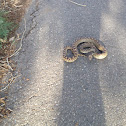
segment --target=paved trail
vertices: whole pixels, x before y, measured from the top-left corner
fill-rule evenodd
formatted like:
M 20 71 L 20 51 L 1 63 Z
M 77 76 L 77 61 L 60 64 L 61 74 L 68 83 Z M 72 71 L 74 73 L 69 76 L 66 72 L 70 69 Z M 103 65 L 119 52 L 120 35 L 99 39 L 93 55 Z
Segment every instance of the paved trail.
M 33 0 L 25 16 L 27 24 L 27 29 L 23 41 L 23 45 L 22 49 L 16 58 L 18 62 L 18 68 L 20 69 L 21 77 L 11 86 L 8 106 L 12 108 L 13 112 L 9 118 L 4 120 L 1 126 L 126 126 L 126 53 L 126 0 L 75 0 L 80 4 L 85 4 L 86 7 L 79 6 L 72 3 L 68 0 Z M 83 37 L 93 37 L 104 43 L 108 51 L 108 58 L 101 60 L 94 59 L 90 62 L 87 58 L 79 57 L 77 61 L 70 63 L 63 62 L 62 57 L 62 51 L 64 46 L 73 44 L 72 43 L 77 39 Z M 24 22 L 22 21 L 19 31 L 24 29 Z

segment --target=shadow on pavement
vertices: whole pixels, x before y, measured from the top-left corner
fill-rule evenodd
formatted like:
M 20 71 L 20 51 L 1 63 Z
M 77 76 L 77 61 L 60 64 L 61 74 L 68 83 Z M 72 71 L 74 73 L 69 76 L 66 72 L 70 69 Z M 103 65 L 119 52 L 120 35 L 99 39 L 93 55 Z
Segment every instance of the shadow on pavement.
M 104 106 L 102 98 L 101 90 L 99 82 L 99 70 L 98 72 L 99 66 L 98 61 L 94 59 L 90 61 L 86 58 L 80 57 L 76 61 L 72 63 L 68 63 L 64 62 L 64 75 L 62 93 L 61 104 L 60 102 L 59 111 L 60 113 L 58 117 L 58 126 L 105 126 L 105 121 Z M 103 10 L 107 7 L 107 3 L 103 0 L 98 0 L 94 2 L 86 1 L 83 2 L 88 6 L 84 7 L 81 7 L 68 2 L 67 6 L 63 6 L 62 20 L 64 24 L 64 31 L 66 39 L 64 46 L 69 45 L 71 46 L 75 40 L 76 39 L 78 39 L 82 37 L 92 37 L 99 40 L 100 34 L 101 18 L 101 14 L 105 11 Z M 103 67 L 104 67 L 104 60 L 108 59 L 105 59 L 101 61 L 99 61 L 103 63 Z
M 126 73 L 125 68 L 126 64 L 125 55 L 125 26 L 124 18 L 126 13 L 124 7 L 122 9 L 123 0 L 122 4 L 111 1 L 97 0 L 95 2 L 91 0 L 85 0 L 86 7 L 82 7 L 69 2 L 68 0 L 61 0 L 57 2 L 56 0 L 48 1 L 40 1 L 38 11 L 34 10 L 36 7 L 35 0 L 34 1 L 27 15 L 27 30 L 20 55 L 17 58 L 19 67 L 22 75 L 12 87 L 10 94 L 10 103 L 9 105 L 14 111 L 9 119 L 4 121 L 5 126 L 12 125 L 17 125 L 32 126 L 36 125 L 49 126 L 96 126 L 117 125 L 120 118 L 125 120 L 125 115 L 124 111 L 125 105 L 125 84 L 126 80 L 125 77 Z M 74 63 L 67 63 L 62 61 L 62 52 L 63 46 L 69 45 L 71 46 L 75 40 L 83 37 L 92 37 L 99 40 L 101 37 L 109 52 L 107 59 L 99 60 L 94 59 L 90 62 L 87 58 L 79 57 Z M 121 8 L 118 8 L 119 4 Z

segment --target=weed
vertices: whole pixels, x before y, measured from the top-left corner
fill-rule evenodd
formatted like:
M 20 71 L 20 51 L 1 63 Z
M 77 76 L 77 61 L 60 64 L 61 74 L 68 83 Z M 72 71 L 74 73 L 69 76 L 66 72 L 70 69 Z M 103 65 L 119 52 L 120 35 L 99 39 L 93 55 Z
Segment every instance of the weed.
M 6 42 L 9 34 L 15 27 L 14 23 L 12 22 L 7 21 L 7 18 L 4 16 L 8 13 L 7 12 L 0 10 L 0 48 L 2 48 L 2 42 L 5 42 Z M 3 40 L 4 41 L 2 41 L 2 40 Z

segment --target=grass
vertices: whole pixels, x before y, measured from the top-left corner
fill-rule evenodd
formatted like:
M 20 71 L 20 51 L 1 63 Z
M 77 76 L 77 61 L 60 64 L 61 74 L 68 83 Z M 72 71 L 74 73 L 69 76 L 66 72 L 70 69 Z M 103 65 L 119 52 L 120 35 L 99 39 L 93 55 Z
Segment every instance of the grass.
M 2 43 L 6 43 L 10 32 L 17 26 L 15 25 L 13 24 L 15 23 L 7 21 L 6 15 L 9 13 L 2 10 L 0 10 L 0 48 L 2 48 Z

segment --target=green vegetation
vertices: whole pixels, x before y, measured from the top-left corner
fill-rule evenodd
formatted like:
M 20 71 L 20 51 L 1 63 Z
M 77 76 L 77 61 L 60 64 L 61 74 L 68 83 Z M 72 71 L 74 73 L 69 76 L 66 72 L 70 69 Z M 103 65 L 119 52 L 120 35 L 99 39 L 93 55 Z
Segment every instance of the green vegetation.
M 9 34 L 15 27 L 14 23 L 12 22 L 7 21 L 6 15 L 9 14 L 7 12 L 0 10 L 0 48 L 2 48 L 2 43 L 6 42 Z

